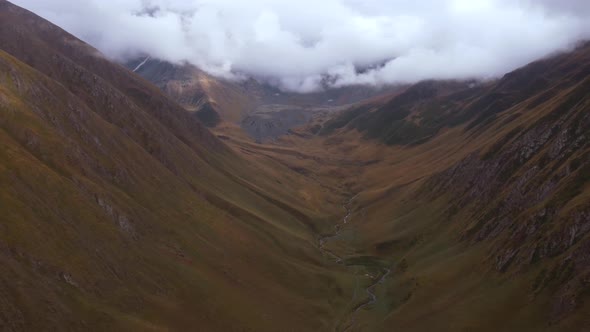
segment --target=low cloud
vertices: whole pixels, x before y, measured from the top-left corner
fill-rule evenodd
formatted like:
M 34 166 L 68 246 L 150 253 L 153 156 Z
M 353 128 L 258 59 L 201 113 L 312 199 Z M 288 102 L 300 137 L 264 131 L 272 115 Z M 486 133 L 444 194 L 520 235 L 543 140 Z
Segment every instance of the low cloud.
M 463 79 L 496 77 L 536 59 L 573 46 L 576 42 L 590 37 L 590 2 L 583 0 L 372 0 L 256 0 L 246 1 L 224 0 L 91 0 L 81 1 L 59 0 L 14 0 L 14 2 L 46 18 L 96 47 L 108 56 L 122 60 L 146 54 L 175 63 L 189 62 L 215 75 L 231 78 L 250 76 L 269 81 L 286 90 L 306 92 L 329 86 L 360 84 L 374 85 L 415 82 L 425 79 Z

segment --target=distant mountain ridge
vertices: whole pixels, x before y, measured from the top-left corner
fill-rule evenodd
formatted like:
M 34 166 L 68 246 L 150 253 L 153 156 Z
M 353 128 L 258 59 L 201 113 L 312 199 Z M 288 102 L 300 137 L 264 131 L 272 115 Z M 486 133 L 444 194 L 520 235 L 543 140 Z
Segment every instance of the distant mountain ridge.
M 213 109 L 219 114 L 219 118 L 232 123 L 238 123 L 261 106 L 272 105 L 291 105 L 299 107 L 319 107 L 340 106 L 355 103 L 373 97 L 384 94 L 398 87 L 386 87 L 354 86 L 330 89 L 309 93 L 296 93 L 283 91 L 266 83 L 262 83 L 254 79 L 234 82 L 212 76 L 190 64 L 173 64 L 146 56 L 138 58 L 125 64 L 128 69 L 132 70 L 162 89 L 165 93 L 189 110 L 196 111 L 198 117 L 201 108 L 208 110 Z

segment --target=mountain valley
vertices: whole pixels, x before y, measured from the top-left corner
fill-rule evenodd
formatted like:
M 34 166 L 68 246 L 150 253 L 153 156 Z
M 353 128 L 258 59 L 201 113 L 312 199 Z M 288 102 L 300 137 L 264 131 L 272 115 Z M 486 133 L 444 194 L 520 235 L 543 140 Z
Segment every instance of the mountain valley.
M 146 56 L 120 65 L 57 26 L 5 0 L 0 0 L 0 305 L 0 331 L 78 330 L 172 331 L 587 331 L 590 327 L 590 43 L 582 43 L 570 51 L 539 60 L 493 81 L 424 80 L 416 84 L 375 88 L 352 86 L 307 94 L 289 93 L 252 79 L 240 82 L 218 79 L 189 64 L 173 64 Z

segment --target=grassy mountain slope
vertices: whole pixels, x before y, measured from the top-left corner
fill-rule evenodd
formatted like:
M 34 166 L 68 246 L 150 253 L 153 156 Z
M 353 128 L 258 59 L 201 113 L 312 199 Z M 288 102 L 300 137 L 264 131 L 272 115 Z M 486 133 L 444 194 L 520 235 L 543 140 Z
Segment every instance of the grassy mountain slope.
M 477 85 L 448 82 L 425 82 L 409 88 L 388 99 L 376 99 L 344 112 L 324 123 L 319 136 L 311 126 L 281 138 L 275 145 L 253 144 L 237 137 L 227 140 L 229 144 L 283 163 L 311 178 L 327 179 L 358 195 L 352 205 L 353 213 L 339 238 L 331 241 L 330 248 L 350 261 L 378 262 L 393 272 L 375 288 L 377 301 L 360 311 L 353 330 L 456 331 L 578 331 L 590 327 L 588 316 L 590 228 L 588 170 L 590 150 L 589 139 L 590 45 L 585 44 L 573 51 L 535 62 L 507 75 L 498 81 Z
M 269 163 L 267 172 L 233 153 L 191 115 L 143 79 L 103 58 L 98 52 L 53 25 L 5 1 L 0 1 L 0 164 L 1 227 L 0 324 L 4 330 L 166 330 L 241 330 L 245 325 L 253 330 L 278 330 L 286 326 L 298 330 L 328 329 L 343 313 L 335 310 L 348 300 L 351 278 L 322 258 L 315 244 L 317 232 L 342 213 L 340 205 L 320 205 L 317 201 L 339 201 L 339 196 L 279 164 Z M 303 188 L 294 193 L 289 187 Z
M 580 330 L 590 325 L 587 317 L 590 268 L 590 189 L 588 185 L 590 147 L 588 133 L 590 129 L 590 45 L 586 44 L 571 52 L 536 62 L 507 75 L 497 82 L 445 92 L 446 85 L 435 82 L 420 83 L 383 104 L 367 104 L 362 112 L 353 109 L 324 124 L 325 138 L 314 138 L 316 145 L 335 141 L 346 142 L 332 147 L 335 154 L 345 153 L 352 160 L 373 162 L 367 167 L 351 167 L 347 172 L 360 173 L 351 184 L 352 190 L 360 192 L 353 221 L 358 252 L 388 260 L 397 269 L 379 290 L 382 300 L 369 311 L 364 311 L 365 329 L 420 331 L 444 330 L 451 331 L 563 331 Z M 389 146 L 373 146 L 365 138 L 376 138 Z
M 578 83 L 587 76 L 588 70 L 584 54 L 589 46 L 581 45 L 576 55 L 562 54 L 536 62 L 508 74 L 498 81 L 484 83 L 466 82 L 447 82 L 427 81 L 419 83 L 405 90 L 386 102 L 381 101 L 363 104 L 344 113 L 325 124 L 323 133 L 328 134 L 345 127 L 358 129 L 366 138 L 377 139 L 386 144 L 393 145 L 419 144 L 434 137 L 442 129 L 455 127 L 470 123 L 468 128 L 483 128 L 497 120 L 499 114 L 533 97 L 536 99 L 528 101 L 528 108 L 535 108 L 548 102 L 561 91 Z

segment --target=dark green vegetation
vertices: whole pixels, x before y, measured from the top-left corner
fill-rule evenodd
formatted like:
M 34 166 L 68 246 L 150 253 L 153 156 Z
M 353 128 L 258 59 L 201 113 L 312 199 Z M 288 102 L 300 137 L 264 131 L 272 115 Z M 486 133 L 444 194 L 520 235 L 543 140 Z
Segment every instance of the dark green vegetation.
M 322 117 L 271 144 L 256 144 L 235 126 L 265 92 L 250 97 L 251 88 L 228 85 L 195 70 L 147 61 L 140 74 L 156 83 L 159 89 L 60 29 L 30 13 L 0 0 L 0 330 L 15 331 L 27 330 L 330 331 L 581 331 L 590 328 L 588 299 L 590 295 L 590 45 L 534 63 L 491 83 L 423 82 L 356 105 L 341 113 L 325 111 Z M 319 94 L 298 100 L 318 101 L 332 96 Z M 351 100 L 375 94 L 360 90 Z

